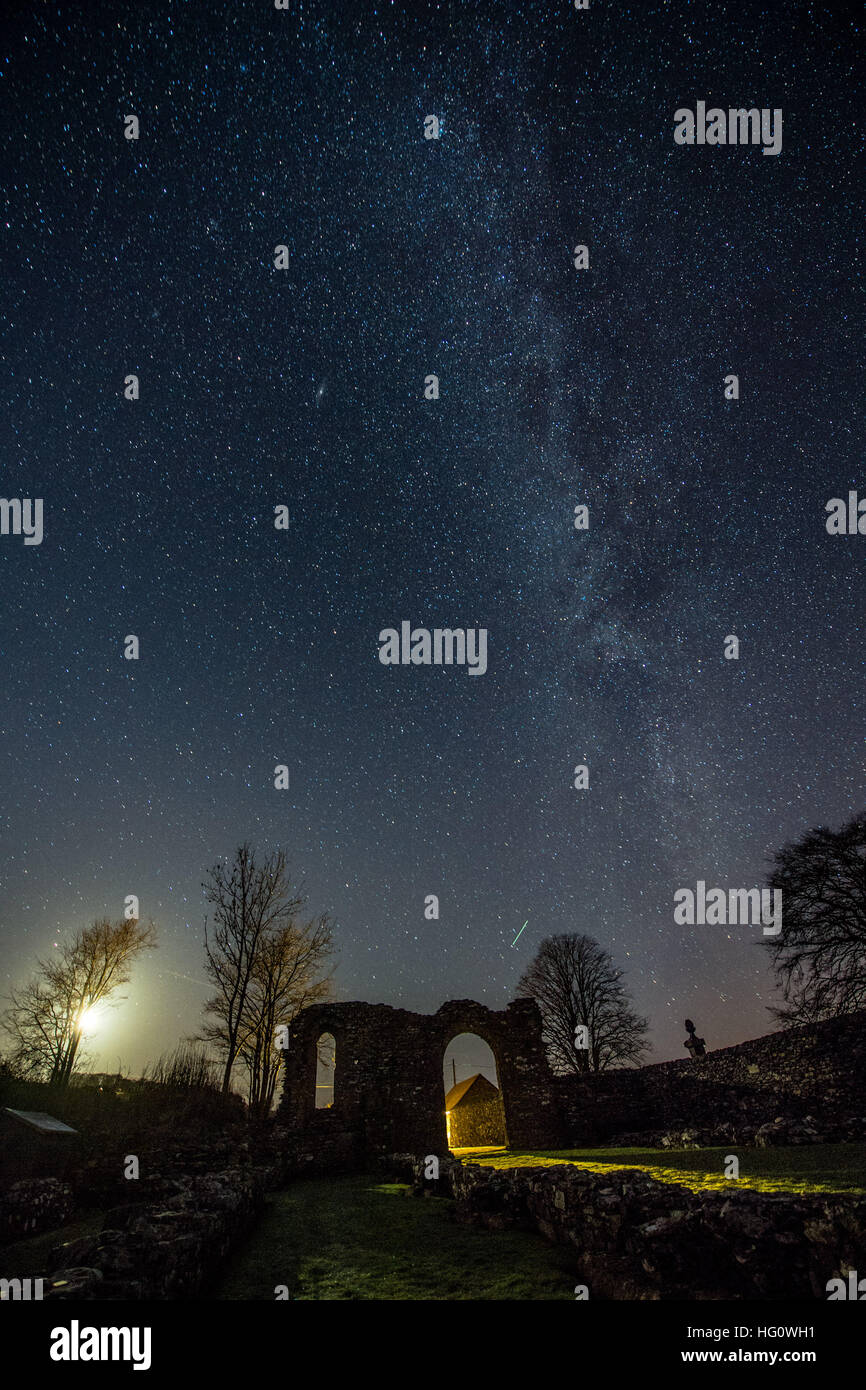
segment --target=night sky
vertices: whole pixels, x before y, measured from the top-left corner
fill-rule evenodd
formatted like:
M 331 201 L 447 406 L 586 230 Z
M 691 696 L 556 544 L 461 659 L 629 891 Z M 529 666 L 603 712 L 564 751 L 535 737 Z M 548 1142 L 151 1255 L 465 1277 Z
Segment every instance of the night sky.
M 826 501 L 863 490 L 862 95 L 855 77 L 861 33 L 839 5 L 590 2 L 409 4 L 117 3 L 19 5 L 1 30 L 0 79 L 3 256 L 1 494 L 44 499 L 43 544 L 0 535 L 0 992 L 21 981 L 52 943 L 137 896 L 160 934 L 95 1043 L 96 1067 L 138 1069 L 197 1028 L 204 999 L 202 877 L 246 838 L 263 852 L 284 845 L 314 912 L 332 912 L 339 946 L 336 995 L 430 1012 L 452 997 L 503 1008 L 545 934 L 587 931 L 611 951 L 651 1029 L 654 1059 L 682 1056 L 686 1015 L 714 1048 L 770 1031 L 774 988 L 756 928 L 675 925 L 672 895 L 683 885 L 757 886 L 772 852 L 817 823 L 837 827 L 863 808 L 863 537 L 826 534 Z M 676 146 L 673 111 L 696 104 L 783 109 L 783 150 Z M 414 626 L 488 629 L 488 669 L 381 665 L 378 633 L 405 620 Z M 739 375 L 740 400 L 724 400 L 725 374 Z M 440 896 L 440 920 L 424 920 L 425 895 Z M 125 635 L 140 637 L 140 660 L 123 659 Z M 589 246 L 590 270 L 574 270 L 575 245 Z M 723 659 L 726 635 L 740 637 L 740 660 Z M 140 401 L 123 399 L 129 373 L 140 376 Z M 589 505 L 589 531 L 573 529 L 576 505 Z M 441 139 L 424 139 L 426 115 L 439 116 Z M 140 118 L 139 141 L 123 138 L 128 113 Z M 572 787 L 579 763 L 590 766 L 589 790 Z M 427 375 L 439 375 L 440 399 L 423 398 Z M 274 789 L 275 765 L 289 767 L 289 790 Z M 289 270 L 274 269 L 276 245 L 289 247 Z

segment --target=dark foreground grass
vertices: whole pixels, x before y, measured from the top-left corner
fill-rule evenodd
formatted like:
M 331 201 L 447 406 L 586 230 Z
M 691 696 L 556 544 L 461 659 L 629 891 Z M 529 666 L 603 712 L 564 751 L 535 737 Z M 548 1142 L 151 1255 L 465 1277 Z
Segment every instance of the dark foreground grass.
M 73 1215 L 69 1222 L 58 1228 L 24 1238 L 0 1247 L 0 1277 L 12 1278 L 37 1276 L 49 1270 L 51 1253 L 61 1244 L 99 1233 L 104 1223 L 104 1213 L 97 1209 L 82 1209 Z
M 658 1181 L 683 1185 L 694 1191 L 747 1189 L 792 1194 L 834 1193 L 866 1194 L 866 1147 L 862 1144 L 829 1144 L 765 1148 L 734 1146 L 685 1150 L 639 1148 L 579 1149 L 552 1151 L 471 1152 L 463 1149 L 460 1155 L 463 1161 L 501 1168 L 572 1164 L 586 1170 L 601 1173 L 636 1167 Z M 730 1153 L 739 1157 L 739 1179 L 725 1178 L 725 1160 Z
M 407 1185 L 381 1183 L 376 1177 L 350 1177 L 302 1181 L 273 1197 L 259 1225 L 236 1256 L 211 1297 L 238 1300 L 274 1300 L 276 1287 L 284 1284 L 293 1300 L 573 1300 L 577 1277 L 570 1253 L 528 1232 L 488 1230 L 456 1224 L 452 1214 L 453 1202 L 441 1197 L 413 1198 Z

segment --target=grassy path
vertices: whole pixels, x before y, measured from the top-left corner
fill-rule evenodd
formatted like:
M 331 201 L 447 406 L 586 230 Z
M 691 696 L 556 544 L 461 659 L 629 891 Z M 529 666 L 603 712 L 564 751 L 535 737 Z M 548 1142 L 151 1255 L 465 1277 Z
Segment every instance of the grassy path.
M 212 1296 L 218 1299 L 273 1300 L 275 1287 L 285 1284 L 293 1300 L 573 1300 L 577 1279 L 571 1254 L 536 1235 L 519 1231 L 493 1231 L 459 1225 L 452 1219 L 452 1202 L 444 1198 L 414 1198 L 405 1184 L 383 1184 L 374 1176 L 305 1180 L 274 1196 L 259 1225 L 234 1258 Z
M 63 1225 L 35 1235 L 27 1236 L 0 1248 L 0 1275 L 7 1278 L 24 1277 L 46 1272 L 51 1264 L 49 1257 L 56 1246 L 98 1233 L 103 1229 L 104 1215 L 102 1209 L 84 1208 L 73 1214 L 68 1222 Z

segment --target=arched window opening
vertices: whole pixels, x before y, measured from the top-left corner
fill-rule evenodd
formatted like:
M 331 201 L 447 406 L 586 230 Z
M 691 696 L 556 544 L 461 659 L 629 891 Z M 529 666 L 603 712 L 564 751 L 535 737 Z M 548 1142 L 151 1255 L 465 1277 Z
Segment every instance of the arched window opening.
M 317 1057 L 315 1103 L 315 1109 L 324 1109 L 333 1107 L 335 1096 L 335 1065 L 336 1047 L 335 1038 L 329 1033 L 323 1033 L 317 1040 Z

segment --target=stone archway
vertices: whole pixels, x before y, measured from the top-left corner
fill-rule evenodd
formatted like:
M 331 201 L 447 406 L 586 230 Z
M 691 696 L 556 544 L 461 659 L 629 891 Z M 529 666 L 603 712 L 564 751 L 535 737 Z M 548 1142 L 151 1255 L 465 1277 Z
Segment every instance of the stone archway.
M 507 1146 L 506 1110 L 495 1052 L 480 1034 L 463 1032 L 455 1035 L 446 1046 L 443 1062 L 445 1101 L 446 1134 L 449 1150 L 455 1152 L 470 1149 L 501 1148 Z
M 542 1042 L 540 1013 L 533 999 L 520 999 L 497 1011 L 471 1000 L 448 1001 L 433 1015 L 422 1015 L 384 1005 L 357 1002 L 314 1005 L 303 1011 L 291 1025 L 279 1119 L 324 1171 L 335 1153 L 357 1166 L 385 1153 L 446 1154 L 448 1150 L 442 1083 L 442 1062 L 448 1042 L 459 1033 L 473 1033 L 485 1041 L 493 1053 L 506 1115 L 508 1141 L 515 1148 L 554 1148 L 562 1139 L 553 1083 Z M 335 1038 L 337 1062 L 336 1093 L 333 1107 L 315 1110 L 317 1041 L 326 1032 Z
M 534 999 L 515 999 L 503 1010 L 492 1010 L 473 1000 L 448 1001 L 432 1016 L 446 1045 L 449 1037 L 460 1032 L 475 1033 L 487 1043 L 494 1055 L 505 1111 L 508 1141 L 515 1148 L 556 1147 L 561 1138 L 561 1126 L 553 1090 L 553 1081 L 542 1040 L 542 1025 L 540 1013 Z

